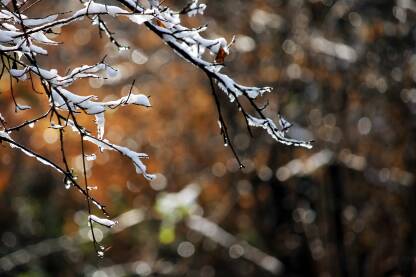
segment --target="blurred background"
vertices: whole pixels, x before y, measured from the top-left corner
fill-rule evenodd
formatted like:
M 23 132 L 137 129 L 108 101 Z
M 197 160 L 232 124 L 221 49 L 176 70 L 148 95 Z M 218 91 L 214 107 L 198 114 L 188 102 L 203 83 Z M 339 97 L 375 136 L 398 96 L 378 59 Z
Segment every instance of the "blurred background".
M 78 191 L 65 189 L 61 175 L 3 144 L 0 149 L 0 276 L 7 276 L 242 276 L 411 276 L 416 274 L 416 189 L 415 185 L 416 153 L 416 82 L 415 23 L 416 3 L 412 0 L 251 0 L 230 0 L 226 1 L 207 1 L 206 15 L 183 20 L 190 26 L 209 25 L 208 37 L 224 36 L 228 41 L 236 34 L 236 43 L 226 61 L 225 71 L 244 85 L 275 87 L 274 92 L 264 97 L 259 103 L 269 102 L 268 115 L 276 119 L 278 110 L 295 125 L 289 133 L 291 137 L 315 140 L 314 149 L 306 150 L 278 144 L 260 129 L 251 138 L 238 111 L 222 97 L 224 111 L 235 146 L 246 167 L 240 171 L 230 149 L 224 147 L 217 123 L 217 114 L 208 81 L 202 73 L 178 57 L 151 32 L 126 21 L 109 18 L 109 25 L 120 42 L 130 45 L 130 49 L 120 52 L 86 20 L 64 28 L 56 39 L 64 45 L 48 48 L 51 55 L 38 59 L 45 67 L 56 68 L 61 72 L 83 64 L 94 64 L 107 54 L 107 61 L 119 70 L 119 74 L 107 80 L 80 81 L 70 89 L 86 95 L 95 94 L 108 101 L 127 94 L 134 78 L 136 91 L 150 96 L 153 108 L 125 107 L 107 113 L 106 137 L 115 143 L 149 154 L 148 168 L 159 177 L 150 183 L 136 173 L 129 160 L 110 152 L 101 153 L 90 145 L 86 152 L 96 154 L 98 159 L 87 163 L 90 184 L 99 187 L 91 193 L 106 204 L 108 211 L 120 222 L 113 230 L 94 226 L 97 239 L 108 248 L 103 259 L 98 258 L 90 241 L 85 200 Z M 16 92 L 19 103 L 32 105 L 33 110 L 16 113 L 10 97 L 8 77 L 0 81 L 0 110 L 11 126 L 45 111 L 48 104 L 44 95 L 35 94 L 28 83 L 18 82 Z M 59 134 L 44 121 L 19 132 L 14 139 L 59 162 Z M 79 7 L 78 1 L 44 1 L 27 12 L 38 16 Z M 82 169 L 78 137 L 67 131 L 69 161 L 77 173 Z M 165 0 L 164 5 L 179 9 L 185 5 L 186 1 Z M 94 130 L 93 118 L 85 117 L 83 121 L 87 128 Z

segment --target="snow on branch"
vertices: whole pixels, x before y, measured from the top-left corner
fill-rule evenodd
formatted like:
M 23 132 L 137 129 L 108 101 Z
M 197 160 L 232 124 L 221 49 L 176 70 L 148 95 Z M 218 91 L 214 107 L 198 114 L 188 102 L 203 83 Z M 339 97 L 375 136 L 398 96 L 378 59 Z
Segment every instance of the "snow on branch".
M 107 215 L 105 208 L 105 206 L 101 204 L 96 200 L 90 196 L 87 191 L 80 186 L 76 180 L 76 176 L 73 176 L 71 172 L 67 172 L 54 162 L 43 156 L 26 147 L 12 139 L 8 133 L 4 131 L 0 131 L 0 142 L 4 141 L 9 144 L 11 148 L 17 149 L 21 151 L 26 155 L 34 158 L 41 163 L 54 169 L 59 173 L 64 175 L 65 179 L 65 185 L 67 189 L 73 186 L 79 190 L 83 194 L 106 215 Z
M 117 222 L 115 221 L 104 218 L 101 218 L 94 215 L 91 215 L 87 218 L 90 220 L 104 226 L 111 228 L 117 224 Z
M 203 15 L 207 5 L 194 0 L 177 12 L 163 5 L 163 1 L 152 0 L 147 8 L 138 0 L 113 0 L 114 6 L 90 0 L 74 1 L 80 5 L 72 12 L 62 11 L 44 16 L 28 17 L 25 12 L 41 1 L 0 0 L 0 49 L 1 67 L 0 78 L 5 76 L 10 79 L 10 96 L 16 112 L 27 110 L 30 106 L 20 104 L 15 96 L 14 85 L 18 81 L 30 82 L 35 93 L 43 94 L 43 100 L 49 104 L 49 110 L 16 126 L 9 126 L 5 117 L 0 114 L 0 141 L 52 168 L 64 177 L 65 187 L 78 189 L 85 197 L 89 214 L 88 218 L 96 252 L 102 257 L 103 251 L 94 237 L 93 224 L 100 224 L 111 228 L 116 222 L 94 215 L 90 203 L 94 204 L 104 215 L 108 216 L 103 206 L 90 195 L 86 166 L 86 160 L 91 161 L 95 160 L 95 155 L 86 155 L 83 145 L 86 141 L 95 145 L 101 150 L 115 151 L 130 159 L 138 173 L 149 181 L 156 177 L 148 172 L 143 160 L 148 159 L 147 155 L 113 143 L 105 138 L 105 115 L 108 110 L 128 105 L 136 105 L 144 107 L 151 107 L 149 99 L 146 95 L 133 92 L 134 81 L 128 94 L 112 101 L 100 101 L 100 97 L 92 93 L 82 93 L 74 90 L 70 87 L 80 79 L 103 78 L 114 75 L 117 69 L 106 63 L 103 59 L 92 65 L 81 65 L 63 74 L 52 68 L 47 67 L 38 61 L 38 55 L 47 55 L 50 47 L 65 47 L 51 38 L 50 33 L 60 36 L 53 31 L 59 27 L 63 27 L 82 20 L 89 20 L 92 26 L 105 33 L 110 41 L 120 49 L 124 49 L 110 29 L 106 21 L 108 17 L 118 18 L 123 17 L 128 19 L 134 26 L 143 24 L 178 55 L 204 72 L 211 84 L 211 91 L 217 110 L 220 129 L 226 145 L 229 145 L 238 162 L 243 166 L 233 145 L 223 115 L 219 93 L 224 93 L 228 98 L 229 102 L 236 106 L 245 120 L 248 130 L 252 127 L 261 127 L 276 141 L 288 145 L 310 148 L 312 142 L 296 140 L 286 137 L 291 124 L 279 116 L 278 124 L 264 114 L 265 107 L 260 107 L 255 100 L 273 89 L 269 87 L 246 86 L 238 83 L 222 71 L 234 40 L 233 38 L 229 44 L 225 38 L 207 38 L 202 35 L 207 29 L 206 25 L 195 28 L 190 28 L 181 24 L 181 17 L 188 16 Z M 40 120 L 49 120 L 49 127 L 59 132 L 59 147 L 61 162 L 54 162 L 12 139 L 14 133 L 23 128 L 32 127 Z M 84 177 L 82 181 L 77 180 L 76 175 L 68 162 L 65 149 L 65 132 L 67 128 L 72 129 L 80 137 L 82 169 L 78 174 Z M 86 130 L 79 119 L 81 113 L 95 122 L 97 128 L 96 135 Z M 39 80 L 42 87 L 42 93 L 36 90 L 35 80 Z
M 206 31 L 206 26 L 196 29 L 189 28 L 181 24 L 180 14 L 184 14 L 190 16 L 195 15 L 195 10 L 203 12 L 205 5 L 198 4 L 198 1 L 193 1 L 180 12 L 176 12 L 166 7 L 161 7 L 159 4 L 159 9 L 155 10 L 154 19 L 146 22 L 145 25 L 156 34 L 181 57 L 199 68 L 228 96 L 230 102 L 235 103 L 245 119 L 248 126 L 255 126 L 264 128 L 272 138 L 281 143 L 288 145 L 308 148 L 312 147 L 311 141 L 304 141 L 288 138 L 286 136 L 287 130 L 292 125 L 278 126 L 272 120 L 264 115 L 263 109 L 254 101 L 259 97 L 273 90 L 269 87 L 250 87 L 239 84 L 227 75 L 221 72 L 226 58 L 230 52 L 230 47 L 233 41 L 228 44 L 224 38 L 208 39 L 201 36 L 201 32 Z M 226 143 L 232 146 L 225 123 L 221 114 L 221 109 L 217 100 L 216 101 L 217 109 L 219 113 L 219 117 L 221 132 Z M 133 12 L 143 12 L 145 9 L 140 5 L 138 1 L 128 0 L 119 0 L 116 1 L 123 4 Z M 213 56 L 213 60 L 209 60 L 202 55 L 207 51 Z M 242 102 L 237 99 L 244 98 L 250 103 L 247 107 L 243 106 Z M 216 97 L 216 91 L 213 85 L 212 87 L 214 98 Z M 250 114 L 247 110 L 254 110 L 255 114 Z M 238 160 L 239 160 L 234 149 L 231 149 Z
M 95 137 L 89 133 L 84 129 L 77 128 L 75 123 L 71 120 L 68 120 L 67 123 L 74 131 L 79 133 L 83 136 L 85 140 L 90 142 L 96 145 L 101 151 L 105 150 L 116 151 L 122 155 L 128 157 L 132 162 L 136 169 L 137 174 L 142 174 L 146 179 L 151 180 L 155 179 L 155 175 L 147 173 L 147 168 L 140 159 L 148 159 L 148 155 L 144 153 L 139 153 L 132 150 L 126 147 L 117 145 L 110 142 L 108 140 Z

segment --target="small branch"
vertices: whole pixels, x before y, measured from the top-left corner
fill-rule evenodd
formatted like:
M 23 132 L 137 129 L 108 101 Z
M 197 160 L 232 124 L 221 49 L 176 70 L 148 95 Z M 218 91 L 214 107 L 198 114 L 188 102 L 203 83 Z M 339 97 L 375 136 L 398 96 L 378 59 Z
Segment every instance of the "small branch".
M 102 256 L 103 255 L 99 255 L 98 243 L 96 239 L 93 226 L 93 222 L 91 218 L 92 212 L 89 198 L 90 199 L 88 186 L 88 182 L 86 169 L 85 158 L 84 142 L 84 138 L 83 134 L 80 134 L 81 146 L 82 163 L 84 180 L 85 189 L 86 195 L 86 199 L 88 210 L 89 215 L 88 219 L 93 241 L 95 251 L 101 258 Z
M 49 108 L 47 112 L 36 118 L 29 120 L 28 120 L 21 124 L 17 126 L 5 129 L 6 132 L 18 131 L 19 130 L 22 128 L 38 121 L 45 118 L 51 113 L 52 109 L 53 108 Z
M 7 138 L 3 136 L 0 136 L 0 142 L 4 141 L 17 148 L 21 150 L 31 156 L 34 157 L 43 163 L 50 166 L 60 173 L 64 175 L 65 178 L 69 180 L 72 184 L 93 203 L 103 212 L 103 214 L 107 215 L 107 213 L 105 209 L 105 206 L 100 204 L 97 200 L 87 194 L 87 193 L 77 182 L 74 178 L 71 173 L 67 172 L 64 170 L 58 165 L 52 161 L 43 156 L 24 146 L 11 139 Z
M 211 91 L 214 98 L 216 107 L 217 109 L 219 121 L 220 126 L 221 134 L 223 137 L 224 141 L 224 145 L 229 145 L 232 152 L 234 156 L 238 162 L 240 168 L 244 168 L 245 167 L 241 160 L 240 159 L 229 136 L 227 126 L 224 120 L 221 109 L 220 102 L 215 89 L 212 78 L 209 78 L 210 81 Z

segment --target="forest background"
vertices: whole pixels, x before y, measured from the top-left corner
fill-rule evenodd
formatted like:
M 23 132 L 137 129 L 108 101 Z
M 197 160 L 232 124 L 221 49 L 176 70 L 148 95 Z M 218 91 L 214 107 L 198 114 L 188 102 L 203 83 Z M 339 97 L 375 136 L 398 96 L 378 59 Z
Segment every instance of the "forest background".
M 150 183 L 136 173 L 128 160 L 122 159 L 115 153 L 97 153 L 97 160 L 88 164 L 90 183 L 99 186 L 92 194 L 106 204 L 111 214 L 119 217 L 119 226 L 111 230 L 97 228 L 104 245 L 110 246 L 103 259 L 98 259 L 88 238 L 87 214 L 84 197 L 75 191 L 65 189 L 61 177 L 49 169 L 6 146 L 0 146 L 0 273 L 6 276 L 69 276 L 80 275 L 105 276 L 162 274 L 167 275 L 209 276 L 408 276 L 415 273 L 416 193 L 415 187 L 416 157 L 416 105 L 415 2 L 408 0 L 334 1 L 330 0 L 248 1 L 208 1 L 205 15 L 186 20 L 193 26 L 209 23 L 209 35 L 236 36 L 236 42 L 226 60 L 226 71 L 244 84 L 274 86 L 274 92 L 266 96 L 271 109 L 279 112 L 296 125 L 289 131 L 292 137 L 314 140 L 314 149 L 306 150 L 278 144 L 262 132 L 256 130 L 252 139 L 248 133 L 243 120 L 232 106 L 223 105 L 236 148 L 246 167 L 241 170 L 229 149 L 225 148 L 218 128 L 215 104 L 210 94 L 209 81 L 192 66 L 179 58 L 154 35 L 144 28 L 111 20 L 113 30 L 121 41 L 129 41 L 131 49 L 120 53 L 85 20 L 61 30 L 63 47 L 53 48 L 42 63 L 63 71 L 83 63 L 95 63 L 97 57 L 104 57 L 121 72 L 112 82 L 95 80 L 76 84 L 79 92 L 93 90 L 111 100 L 126 94 L 134 78 L 137 88 L 151 97 L 152 109 L 124 108 L 107 116 L 107 137 L 114 142 L 148 153 L 151 158 L 145 162 L 158 178 Z M 18 140 L 51 158 L 57 153 L 57 134 L 45 124 L 42 128 L 20 130 Z M 10 100 L 8 78 L 0 81 L 0 111 L 17 122 L 36 110 L 16 113 Z M 29 86 L 21 83 L 17 91 L 18 99 L 36 108 L 43 108 Z M 33 9 L 33 14 L 71 8 L 67 1 L 47 1 Z M 74 167 L 80 167 L 79 148 L 69 149 L 70 160 Z M 187 1 L 165 1 L 164 5 L 181 8 Z

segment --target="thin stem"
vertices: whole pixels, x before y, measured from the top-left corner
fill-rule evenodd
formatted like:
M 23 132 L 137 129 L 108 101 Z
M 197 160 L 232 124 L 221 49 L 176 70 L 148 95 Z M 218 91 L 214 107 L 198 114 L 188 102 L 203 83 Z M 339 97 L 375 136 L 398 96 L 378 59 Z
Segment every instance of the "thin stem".
M 239 157 L 229 136 L 227 126 L 225 123 L 222 113 L 219 99 L 216 93 L 216 92 L 212 78 L 209 78 L 210 81 L 211 91 L 214 98 L 218 114 L 220 125 L 221 133 L 223 137 L 224 141 L 224 144 L 229 145 L 232 152 L 239 164 L 240 168 L 244 168 L 245 167 L 243 163 L 241 161 Z
M 92 212 L 92 211 L 90 203 L 90 199 L 88 185 L 88 180 L 87 176 L 85 158 L 84 139 L 84 135 L 80 133 L 81 147 L 82 162 L 83 168 L 84 182 L 86 194 L 86 199 L 88 210 L 89 215 L 88 219 L 91 233 L 92 235 L 94 247 L 94 248 L 97 254 L 99 250 L 97 247 L 98 243 L 96 239 L 93 226 L 93 222 L 91 218 Z

